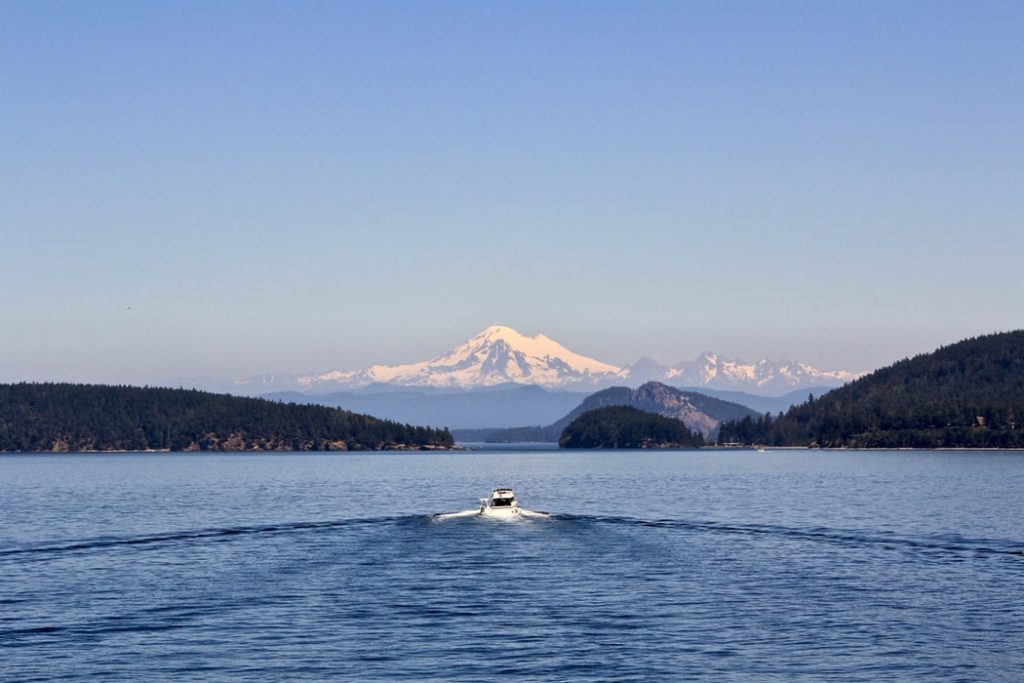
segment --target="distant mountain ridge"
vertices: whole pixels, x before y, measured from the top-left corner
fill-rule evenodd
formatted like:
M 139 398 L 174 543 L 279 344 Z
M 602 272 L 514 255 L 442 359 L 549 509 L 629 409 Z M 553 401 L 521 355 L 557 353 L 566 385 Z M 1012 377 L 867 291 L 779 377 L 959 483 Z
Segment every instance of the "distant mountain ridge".
M 671 366 L 660 364 L 648 357 L 643 358 L 623 370 L 624 377 L 630 385 L 650 381 L 657 381 L 678 386 L 746 391 L 767 394 L 786 393 L 800 389 L 807 389 L 825 386 L 832 387 L 848 382 L 858 377 L 857 373 L 841 370 L 827 371 L 814 368 L 810 365 L 786 360 L 776 361 L 765 359 L 752 363 L 722 357 L 706 351 L 693 361 L 681 362 Z
M 230 391 L 261 394 L 277 391 L 297 391 L 309 394 L 322 394 L 361 388 L 377 384 L 397 386 L 463 389 L 487 387 L 509 383 L 539 386 L 548 389 L 587 392 L 616 385 L 637 386 L 653 380 L 670 385 L 752 392 L 763 395 L 778 395 L 805 388 L 834 387 L 856 378 L 859 374 L 843 370 L 819 370 L 805 363 L 763 359 L 752 364 L 706 352 L 694 360 L 668 366 L 645 357 L 633 364 L 623 368 L 576 353 L 544 335 L 526 336 L 507 326 L 494 325 L 446 353 L 429 360 L 406 364 L 376 365 L 360 370 L 340 370 L 299 376 L 264 375 L 234 382 Z
M 524 427 L 505 429 L 475 430 L 453 430 L 453 436 L 460 441 L 481 441 L 504 442 L 529 441 L 558 441 L 563 431 L 568 425 L 586 412 L 611 406 L 626 406 L 683 422 L 688 428 L 700 433 L 706 437 L 715 433 L 722 422 L 761 417 L 759 413 L 744 406 L 694 392 L 687 392 L 656 382 L 649 382 L 635 389 L 627 387 L 612 387 L 592 394 L 562 418 L 547 426 Z
M 270 400 L 331 406 L 405 423 L 464 430 L 473 429 L 504 429 L 528 425 L 546 425 L 564 416 L 584 399 L 588 394 L 566 390 L 548 389 L 535 385 L 508 383 L 489 387 L 465 389 L 451 388 L 411 387 L 382 384 L 324 394 L 308 394 L 297 391 L 270 392 L 260 396 Z M 759 414 L 784 412 L 792 406 L 806 401 L 808 394 L 821 395 L 829 389 L 821 387 L 797 390 L 781 397 L 759 396 L 742 392 L 704 388 L 674 387 L 686 392 L 694 392 L 750 408 Z
M 683 385 L 674 388 L 702 394 L 747 407 L 760 414 L 785 412 L 794 406 L 806 402 L 809 395 L 818 396 L 828 392 L 831 388 L 822 386 L 812 387 L 806 387 L 789 392 L 781 396 L 769 396 L 753 394 L 741 391 L 714 389 L 706 387 L 690 387 Z
M 331 406 L 405 423 L 465 429 L 512 427 L 525 424 L 546 424 L 562 416 L 579 404 L 585 394 L 559 390 L 550 390 L 534 385 L 505 384 L 467 390 L 373 385 L 364 388 L 319 395 L 311 395 L 293 391 L 263 394 L 264 398 L 286 402 L 307 403 Z

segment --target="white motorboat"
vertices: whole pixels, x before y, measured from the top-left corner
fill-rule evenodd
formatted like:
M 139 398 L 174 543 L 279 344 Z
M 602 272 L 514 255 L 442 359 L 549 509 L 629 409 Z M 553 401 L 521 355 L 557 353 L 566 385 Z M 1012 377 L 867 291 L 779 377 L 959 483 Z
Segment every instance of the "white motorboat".
M 433 517 L 439 520 L 461 517 L 478 516 L 510 520 L 522 517 L 548 517 L 551 513 L 528 510 L 521 507 L 512 488 L 498 488 L 493 490 L 489 497 L 480 499 L 479 509 L 467 510 L 459 512 L 438 514 Z
M 480 514 L 485 516 L 496 517 L 512 517 L 521 514 L 521 509 L 512 489 L 504 488 L 499 488 L 493 490 L 489 498 L 481 498 L 480 503 Z

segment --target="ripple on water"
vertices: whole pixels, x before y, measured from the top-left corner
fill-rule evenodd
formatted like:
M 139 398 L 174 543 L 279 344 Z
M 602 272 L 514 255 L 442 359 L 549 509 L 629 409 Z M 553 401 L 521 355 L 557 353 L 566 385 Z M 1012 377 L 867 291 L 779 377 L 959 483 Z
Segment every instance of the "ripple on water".
M 983 475 L 970 461 L 954 460 L 936 476 L 916 459 L 810 461 L 787 472 L 766 471 L 766 459 L 725 462 L 708 457 L 632 454 L 633 462 L 602 456 L 589 459 L 549 453 L 451 457 L 297 458 L 285 468 L 279 458 L 204 460 L 206 480 L 198 485 L 187 469 L 197 461 L 184 456 L 157 481 L 134 459 L 131 503 L 98 484 L 123 460 L 78 461 L 80 488 L 58 481 L 63 496 L 53 496 L 46 477 L 31 477 L 32 458 L 0 490 L 2 509 L 11 511 L 0 529 L 0 678 L 19 681 L 95 678 L 106 680 L 479 680 L 505 676 L 531 680 L 697 680 L 750 681 L 1013 680 L 1024 662 L 1024 562 L 1021 539 L 1003 518 L 1023 519 L 1016 462 L 995 460 Z M 434 521 L 429 517 L 495 482 L 512 482 L 544 508 L 562 511 L 547 519 L 497 523 L 475 518 Z M 687 491 L 668 515 L 657 492 Z M 559 492 L 585 490 L 594 502 L 585 504 L 556 497 Z M 971 502 L 983 492 L 1000 511 L 995 518 Z M 107 508 L 119 509 L 118 521 L 104 517 Z M 36 520 L 61 519 L 43 529 Z M 409 511 L 409 499 L 425 508 Z

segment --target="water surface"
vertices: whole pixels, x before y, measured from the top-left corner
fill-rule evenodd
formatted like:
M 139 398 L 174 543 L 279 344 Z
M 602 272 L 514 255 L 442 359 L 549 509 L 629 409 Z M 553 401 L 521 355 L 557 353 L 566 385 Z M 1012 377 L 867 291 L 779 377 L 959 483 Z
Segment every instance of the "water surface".
M 1024 453 L 906 452 L 566 452 L 523 448 L 446 454 L 119 455 L 0 456 L 0 679 L 7 680 L 480 680 L 506 677 L 537 681 L 648 680 L 785 681 L 1019 681 L 1024 663 Z M 431 521 L 430 514 L 468 508 L 495 486 L 513 486 L 526 507 L 554 512 L 552 519 L 510 523 L 478 519 Z

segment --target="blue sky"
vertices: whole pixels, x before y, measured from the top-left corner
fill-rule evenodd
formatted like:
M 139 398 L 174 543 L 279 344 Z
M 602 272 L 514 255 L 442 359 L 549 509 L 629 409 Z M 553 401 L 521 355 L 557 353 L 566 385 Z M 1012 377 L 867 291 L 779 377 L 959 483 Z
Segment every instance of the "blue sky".
M 748 359 L 789 357 L 822 366 L 867 369 L 974 334 L 1021 327 L 1024 248 L 1024 4 L 916 2 L 779 3 L 589 2 L 481 3 L 459 2 L 3 2 L 0 11 L 0 381 L 58 379 L 143 383 L 348 368 L 434 356 L 491 323 L 549 335 L 576 351 L 622 365 L 645 354 L 672 363 L 708 350 Z

